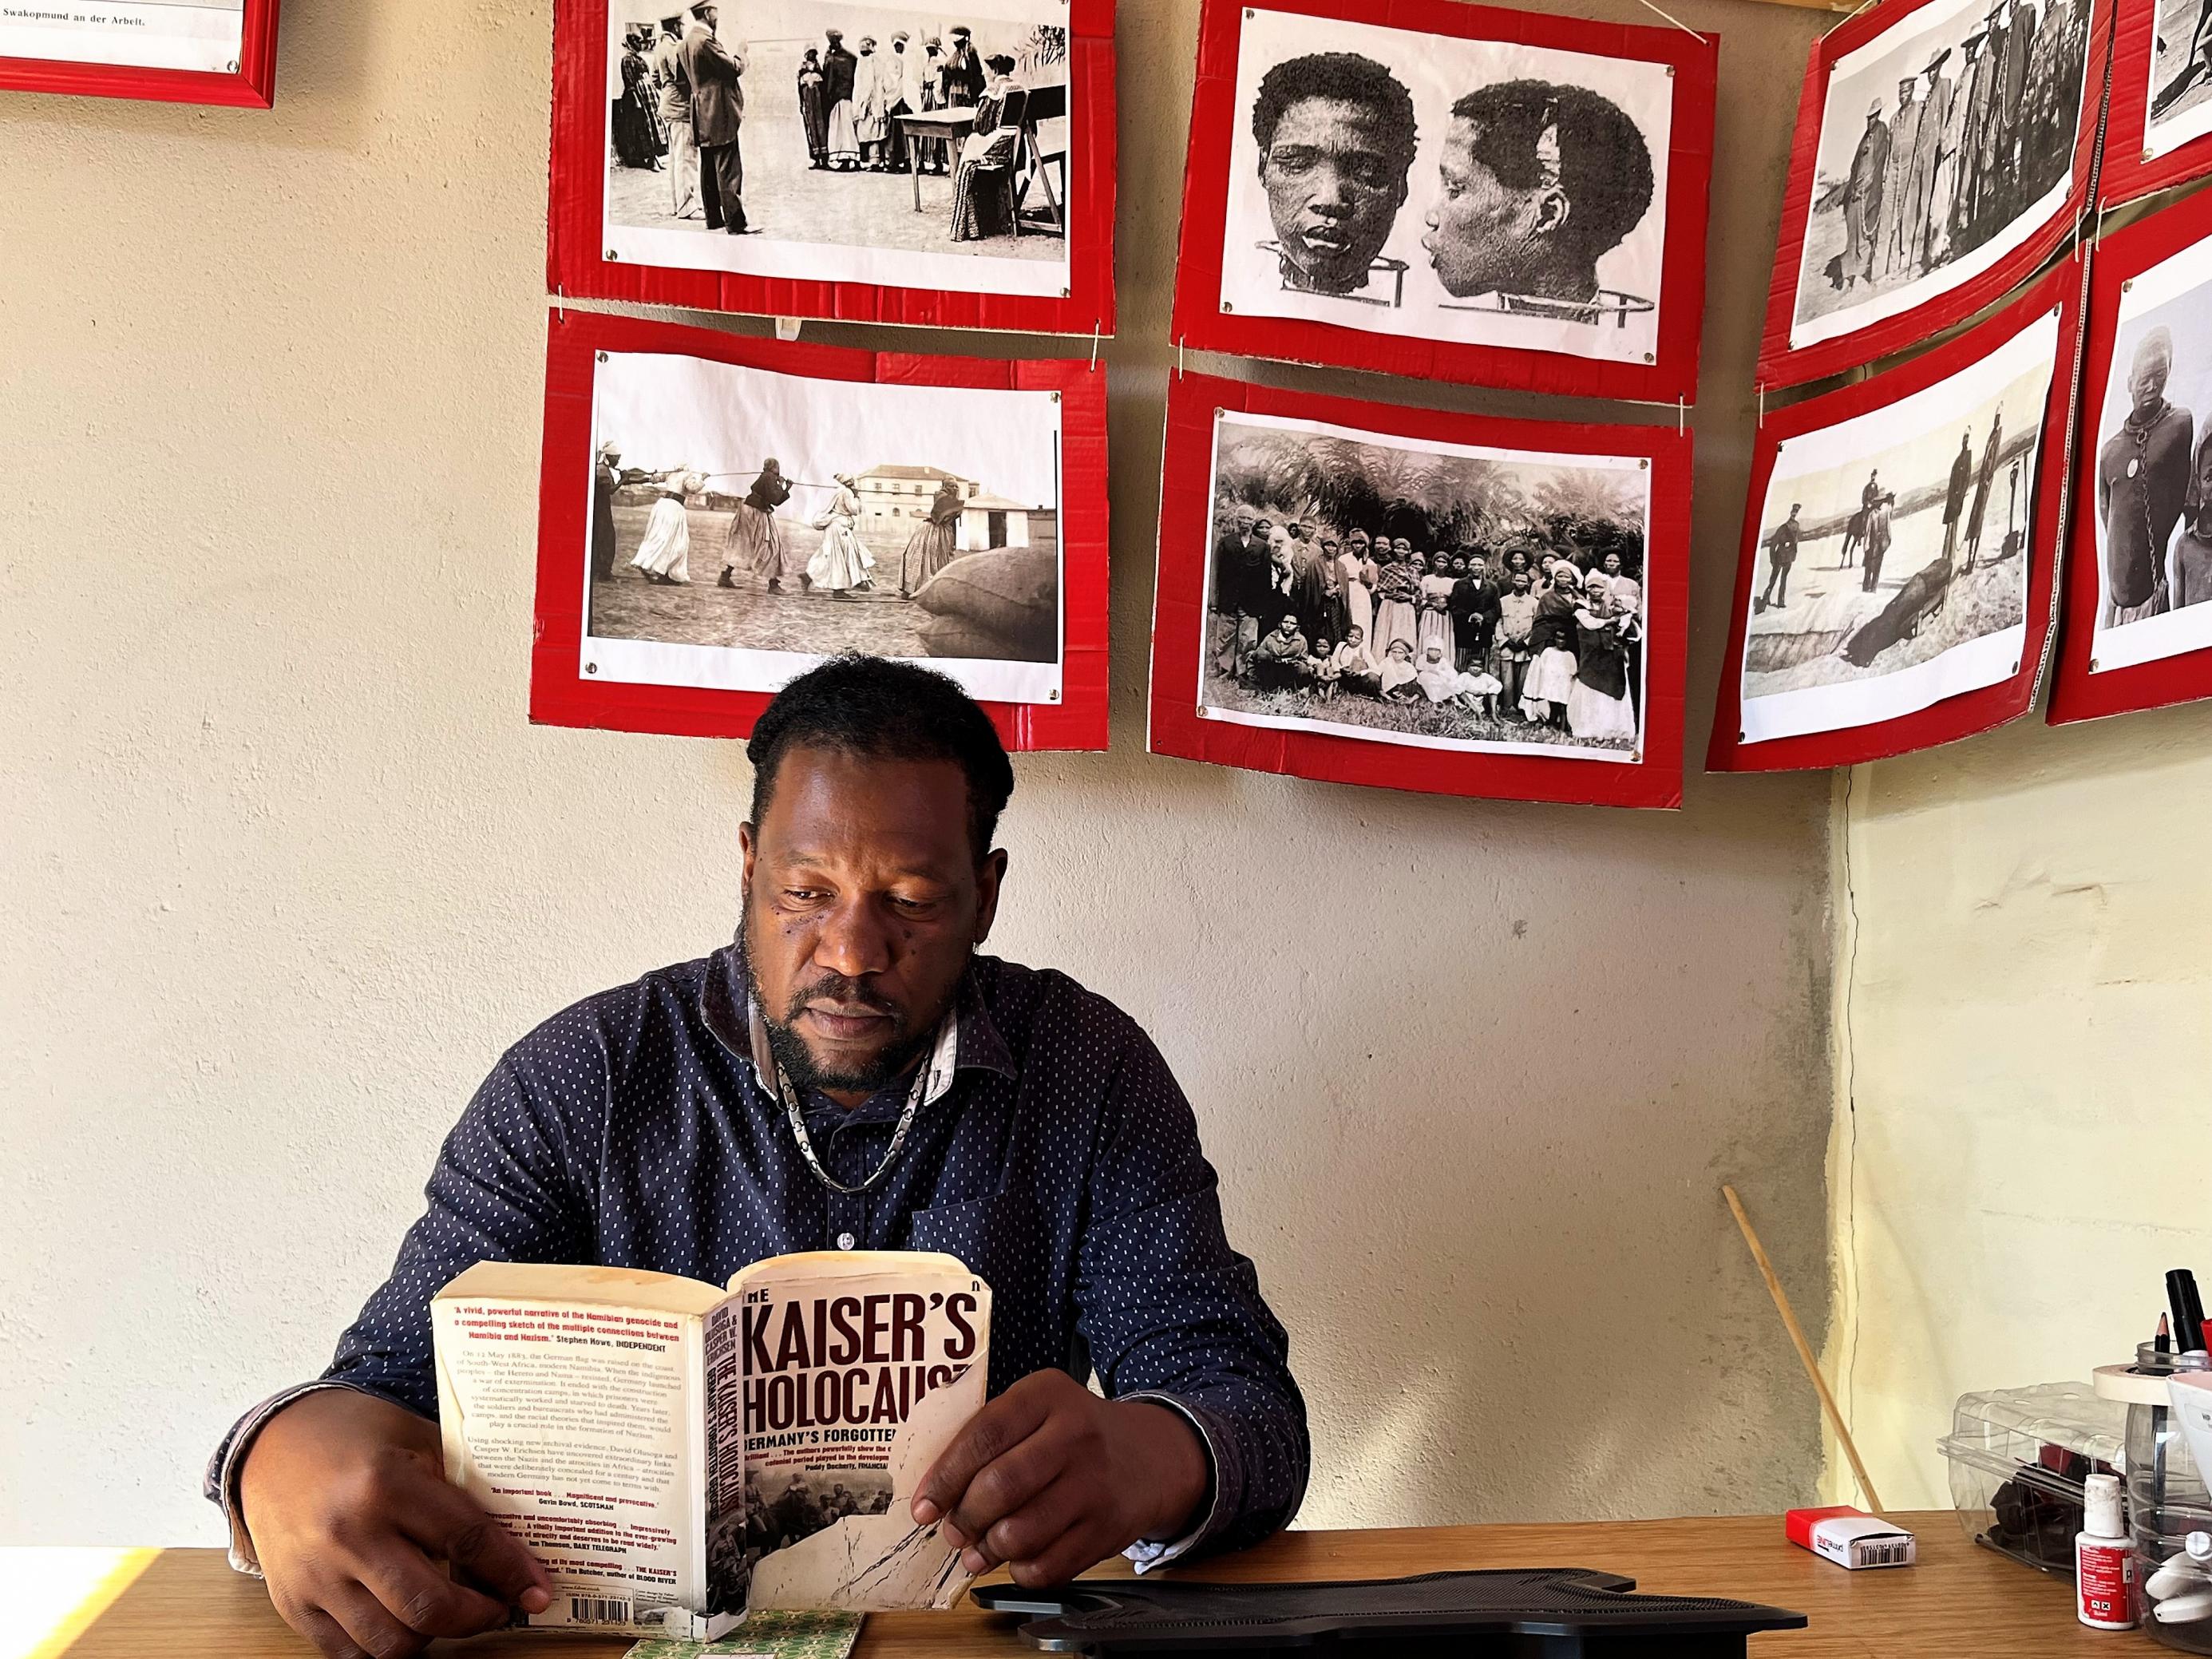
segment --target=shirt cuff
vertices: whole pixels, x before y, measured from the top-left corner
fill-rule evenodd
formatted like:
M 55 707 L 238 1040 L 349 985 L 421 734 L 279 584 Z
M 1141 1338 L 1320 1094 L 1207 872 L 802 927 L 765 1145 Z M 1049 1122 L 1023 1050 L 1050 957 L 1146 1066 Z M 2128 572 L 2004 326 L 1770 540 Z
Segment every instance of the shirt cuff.
M 1122 1552 L 1139 1576 L 1168 1565 L 1184 1555 L 1216 1530 L 1222 1517 L 1223 1484 L 1219 1477 L 1222 1466 L 1212 1434 L 1197 1410 L 1171 1395 L 1153 1391 L 1143 1391 L 1120 1397 L 1123 1401 L 1152 1403 L 1173 1410 L 1188 1423 L 1197 1436 L 1206 1459 L 1208 1473 L 1206 1492 L 1198 1507 L 1196 1522 L 1183 1536 L 1170 1542 L 1141 1539 Z
M 349 1382 L 324 1379 L 295 1386 L 260 1402 L 241 1418 L 216 1451 L 208 1468 L 204 1484 L 205 1495 L 222 1510 L 228 1531 L 228 1560 L 233 1570 L 258 1577 L 262 1574 L 243 1516 L 238 1484 L 245 1458 L 261 1430 L 274 1415 L 312 1393 L 331 1389 L 352 1389 L 357 1392 L 367 1392 Z

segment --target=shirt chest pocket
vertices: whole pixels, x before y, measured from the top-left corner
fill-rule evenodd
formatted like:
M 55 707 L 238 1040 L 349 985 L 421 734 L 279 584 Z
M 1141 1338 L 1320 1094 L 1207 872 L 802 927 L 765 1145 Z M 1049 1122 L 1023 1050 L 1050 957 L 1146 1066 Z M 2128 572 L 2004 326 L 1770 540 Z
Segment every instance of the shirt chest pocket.
M 915 1212 L 910 1217 L 907 1249 L 939 1252 L 954 1256 L 992 1287 L 995 1298 L 1035 1273 L 1043 1254 L 1043 1238 L 1033 1197 L 1026 1193 L 1002 1192 L 980 1199 Z

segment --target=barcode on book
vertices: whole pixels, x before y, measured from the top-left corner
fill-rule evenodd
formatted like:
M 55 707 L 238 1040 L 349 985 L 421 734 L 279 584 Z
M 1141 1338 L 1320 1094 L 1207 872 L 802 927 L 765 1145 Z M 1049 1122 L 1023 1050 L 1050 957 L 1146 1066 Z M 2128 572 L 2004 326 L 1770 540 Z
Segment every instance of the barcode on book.
M 1893 1542 L 1863 1542 L 1859 1547 L 1859 1564 L 1867 1566 L 1905 1565 L 1910 1557 L 1911 1540 L 1899 1540 Z
M 630 1619 L 630 1604 L 627 1600 L 584 1597 L 571 1597 L 571 1620 L 581 1623 L 629 1623 Z

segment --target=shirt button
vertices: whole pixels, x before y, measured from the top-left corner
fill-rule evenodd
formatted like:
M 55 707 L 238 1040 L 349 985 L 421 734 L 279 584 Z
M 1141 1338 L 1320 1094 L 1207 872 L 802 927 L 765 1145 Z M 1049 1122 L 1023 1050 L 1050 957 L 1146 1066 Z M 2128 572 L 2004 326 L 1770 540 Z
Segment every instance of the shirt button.
M 855 1247 L 856 1242 L 855 1237 L 850 1231 L 839 1233 L 836 1242 L 837 1247 L 842 1250 L 851 1250 Z

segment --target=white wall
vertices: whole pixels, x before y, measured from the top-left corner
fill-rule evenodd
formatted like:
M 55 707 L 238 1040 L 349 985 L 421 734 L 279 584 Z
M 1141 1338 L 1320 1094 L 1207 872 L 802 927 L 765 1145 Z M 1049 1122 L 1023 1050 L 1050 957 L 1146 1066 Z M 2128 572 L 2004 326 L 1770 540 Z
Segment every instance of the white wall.
M 2095 1364 L 2129 1360 L 2164 1308 L 2163 1271 L 2212 1267 L 2212 704 L 2066 728 L 2026 723 L 1977 741 L 1861 769 L 1853 776 L 1847 825 L 1851 902 L 1844 934 L 1844 1079 L 1837 1244 L 1854 1316 L 1832 1350 L 1863 1456 L 1885 1502 L 1901 1508 L 1950 1503 L 1945 1468 L 1935 1449 L 1960 1393 L 2088 1376 Z
M 525 717 L 541 387 L 548 0 L 287 6 L 277 110 L 260 114 L 0 95 L 0 1096 L 1 1541 L 212 1541 L 196 1491 L 199 1460 L 238 1408 L 313 1370 L 388 1261 L 443 1130 L 501 1046 L 563 1002 L 727 937 L 747 774 L 738 744 L 532 729 Z M 1121 11 L 1124 339 L 1113 344 L 1115 751 L 1019 763 L 1005 951 L 1076 971 L 1152 1026 L 1196 1100 L 1233 1222 L 1293 1334 L 1318 1438 L 1313 1524 L 1771 1509 L 1807 1496 L 1819 1461 L 1814 1412 L 1715 1191 L 1736 1178 L 1815 1322 L 1825 1311 L 1826 781 L 1697 779 L 1676 817 L 1469 803 L 1303 784 L 1145 757 L 1141 706 L 1172 248 L 1196 10 L 1192 0 L 1127 0 Z M 1750 370 L 1798 75 L 1817 13 L 1680 0 L 1689 21 L 1726 29 L 1700 465 L 1692 747 L 1708 717 L 1747 456 Z M 1278 368 L 1267 378 L 1465 408 L 1533 409 L 1531 401 Z M 1597 1357 L 1616 1380 L 1600 1413 L 1566 1377 Z M 1650 21 L 1633 0 L 1589 0 L 1612 18 Z M 927 349 L 990 350 L 994 341 L 921 336 Z

